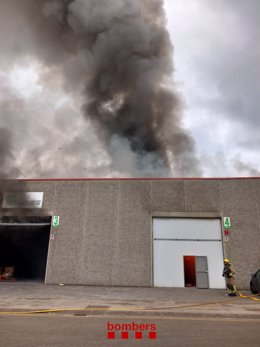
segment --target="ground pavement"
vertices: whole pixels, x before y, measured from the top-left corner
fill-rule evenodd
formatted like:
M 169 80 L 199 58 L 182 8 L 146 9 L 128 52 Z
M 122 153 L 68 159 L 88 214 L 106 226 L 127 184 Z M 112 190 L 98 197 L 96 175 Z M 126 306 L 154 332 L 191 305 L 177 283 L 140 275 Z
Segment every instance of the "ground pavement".
M 54 314 L 69 314 L 86 316 L 95 314 L 112 315 L 142 316 L 151 315 L 156 316 L 202 317 L 245 318 L 260 319 L 260 295 L 253 295 L 247 291 L 241 291 L 239 296 L 230 298 L 226 295 L 227 291 L 220 289 L 175 288 L 104 287 L 98 286 L 47 285 L 35 282 L 0 282 L 0 315 L 25 314 L 35 314 L 39 313 Z

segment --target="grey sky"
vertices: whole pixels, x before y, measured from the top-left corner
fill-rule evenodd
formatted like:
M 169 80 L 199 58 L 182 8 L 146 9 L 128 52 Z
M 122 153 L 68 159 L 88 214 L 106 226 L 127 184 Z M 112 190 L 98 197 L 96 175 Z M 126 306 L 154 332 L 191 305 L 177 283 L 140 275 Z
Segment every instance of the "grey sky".
M 259 38 L 260 34 L 260 2 L 256 0 L 228 0 L 213 1 L 201 0 L 165 0 L 168 19 L 168 25 L 175 48 L 174 61 L 175 59 L 176 76 L 179 86 L 186 101 L 185 123 L 192 133 L 196 141 L 200 155 L 204 163 L 205 175 L 259 175 L 260 163 L 259 147 L 260 143 L 259 129 L 260 123 L 260 42 Z M 236 165 L 242 161 L 244 165 Z
M 91 58 L 86 62 L 85 55 L 86 51 L 75 54 L 75 42 L 72 35 L 65 43 L 63 33 L 57 29 L 55 21 L 44 31 L 42 19 L 37 20 L 37 7 L 26 7 L 32 0 L 2 0 L 0 4 L 0 59 L 1 63 L 0 78 L 0 136 L 6 128 L 5 139 L 8 133 L 8 147 L 6 151 L 5 165 L 12 176 L 31 177 L 97 177 L 150 176 L 153 170 L 153 175 L 165 176 L 165 169 L 157 167 L 154 171 L 154 154 L 145 156 L 141 166 L 136 166 L 137 157 L 130 147 L 129 142 L 114 135 L 108 144 L 101 140 L 91 120 L 83 118 L 82 111 L 85 76 L 91 76 Z M 259 28 L 260 16 L 260 2 L 256 0 L 219 0 L 215 2 L 206 0 L 165 0 L 165 7 L 169 30 L 174 48 L 174 69 L 173 78 L 184 104 L 182 120 L 183 136 L 189 140 L 189 146 L 178 155 L 176 146 L 174 162 L 176 166 L 173 176 L 235 176 L 260 175 L 259 133 L 260 87 L 260 32 Z M 111 1 L 114 6 L 118 3 L 118 9 L 109 8 L 110 13 L 122 13 L 136 10 L 128 0 Z M 43 4 L 48 1 L 49 5 L 44 7 L 45 16 L 58 16 L 59 1 L 38 0 Z M 88 26 L 76 22 L 71 24 L 76 31 L 83 32 Z M 28 23 L 35 20 L 37 31 L 32 31 Z M 77 0 L 78 6 L 83 6 L 84 0 Z M 93 28 L 92 24 L 88 22 L 89 27 Z M 115 167 L 113 160 L 118 163 Z

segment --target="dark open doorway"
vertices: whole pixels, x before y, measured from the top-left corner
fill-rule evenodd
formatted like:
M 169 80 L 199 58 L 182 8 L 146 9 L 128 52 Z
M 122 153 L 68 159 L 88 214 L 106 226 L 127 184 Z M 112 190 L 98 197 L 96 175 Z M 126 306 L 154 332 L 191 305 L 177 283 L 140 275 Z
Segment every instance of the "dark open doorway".
M 184 256 L 184 271 L 185 287 L 196 287 L 196 269 L 195 256 L 194 256 L 186 255 L 188 256 Z
M 35 280 L 44 281 L 45 277 L 50 232 L 51 222 L 51 217 L 26 217 L 22 218 L 12 217 L 2 217 L 0 223 L 0 266 L 2 270 L 6 268 L 13 268 L 13 279 L 18 280 Z

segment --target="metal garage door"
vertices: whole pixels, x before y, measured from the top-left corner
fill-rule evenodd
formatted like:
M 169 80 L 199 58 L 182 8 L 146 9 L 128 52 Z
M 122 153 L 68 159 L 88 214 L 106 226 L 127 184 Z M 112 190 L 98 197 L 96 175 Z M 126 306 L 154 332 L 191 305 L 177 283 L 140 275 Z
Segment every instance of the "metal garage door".
M 201 287 L 218 288 L 225 288 L 225 282 L 222 276 L 223 264 L 223 252 L 221 232 L 221 224 L 220 219 L 204 219 L 182 218 L 153 218 L 153 240 L 154 257 L 153 261 L 154 273 L 154 286 L 161 287 L 184 287 L 184 266 L 183 259 L 185 255 L 196 256 L 196 262 L 198 257 L 205 257 L 206 261 L 207 270 L 201 271 L 196 270 L 199 282 L 204 283 Z M 207 285 L 205 284 L 206 278 L 207 275 Z M 204 278 L 202 282 L 202 275 Z

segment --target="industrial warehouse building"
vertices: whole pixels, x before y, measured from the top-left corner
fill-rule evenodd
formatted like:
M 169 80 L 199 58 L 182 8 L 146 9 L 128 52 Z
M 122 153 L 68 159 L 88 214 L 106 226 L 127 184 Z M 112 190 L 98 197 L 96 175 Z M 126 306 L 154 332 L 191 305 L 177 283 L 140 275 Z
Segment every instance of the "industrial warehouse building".
M 226 288 L 222 274 L 224 257 L 230 258 L 235 268 L 238 287 L 242 289 L 249 289 L 250 274 L 260 268 L 260 179 L 254 178 L 232 179 L 126 179 L 14 180 L 0 181 L 0 268 L 13 268 L 15 280 L 40 280 L 48 284 L 102 285 L 109 286 L 185 287 L 211 288 Z

